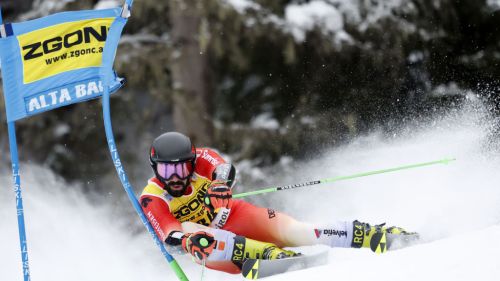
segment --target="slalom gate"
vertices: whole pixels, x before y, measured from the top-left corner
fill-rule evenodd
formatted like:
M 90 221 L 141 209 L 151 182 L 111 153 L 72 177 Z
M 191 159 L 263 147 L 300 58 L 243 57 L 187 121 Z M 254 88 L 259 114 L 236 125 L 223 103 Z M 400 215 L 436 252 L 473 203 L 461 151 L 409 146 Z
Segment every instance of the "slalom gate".
M 113 68 L 114 59 L 123 28 L 131 14 L 133 0 L 125 0 L 124 6 L 111 9 L 63 12 L 19 23 L 4 23 L 0 13 L 0 53 L 5 104 L 7 119 L 14 188 L 15 193 L 23 276 L 25 281 L 31 280 L 29 266 L 28 251 L 21 186 L 15 122 L 22 119 L 57 108 L 102 97 L 105 132 L 111 156 L 119 178 L 135 210 L 179 279 L 188 280 L 178 263 L 168 252 L 148 221 L 134 193 L 119 156 L 112 129 L 110 110 L 110 94 L 117 92 L 123 85 L 123 79 L 117 76 Z

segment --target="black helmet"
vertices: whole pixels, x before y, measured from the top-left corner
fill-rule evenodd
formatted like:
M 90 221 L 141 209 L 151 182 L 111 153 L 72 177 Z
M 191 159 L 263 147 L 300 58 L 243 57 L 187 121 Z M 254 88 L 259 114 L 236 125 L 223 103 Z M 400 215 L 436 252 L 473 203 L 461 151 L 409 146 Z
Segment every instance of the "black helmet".
M 150 159 L 152 163 L 161 162 L 173 163 L 178 162 L 183 162 L 187 160 L 190 160 L 196 157 L 196 153 L 193 145 L 188 137 L 180 133 L 176 132 L 168 132 L 161 135 L 154 140 L 151 148 L 150 155 Z
M 196 151 L 194 146 L 188 137 L 178 132 L 168 132 L 161 135 L 154 140 L 150 150 L 150 164 L 157 178 L 164 184 L 166 189 L 172 196 L 177 197 L 182 195 L 189 184 L 189 180 L 194 170 L 194 166 L 196 157 Z M 168 185 L 168 181 L 174 175 L 181 180 L 183 180 L 184 188 L 181 192 L 171 190 Z

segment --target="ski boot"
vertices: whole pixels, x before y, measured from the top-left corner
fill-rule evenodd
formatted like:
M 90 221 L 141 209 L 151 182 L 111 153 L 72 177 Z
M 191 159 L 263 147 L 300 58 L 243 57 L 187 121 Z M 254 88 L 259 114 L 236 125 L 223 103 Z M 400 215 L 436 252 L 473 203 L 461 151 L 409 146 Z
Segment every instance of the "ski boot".
M 289 250 L 285 250 L 278 247 L 275 244 L 254 240 L 240 236 L 236 236 L 234 239 L 234 248 L 231 260 L 235 264 L 241 268 L 241 267 L 246 259 L 269 259 L 269 260 L 286 258 L 301 255 Z
M 351 247 L 356 248 L 369 248 L 376 253 L 383 253 L 389 250 L 394 250 L 409 246 L 419 239 L 418 233 L 414 232 L 408 232 L 402 228 L 398 227 L 385 227 L 385 223 L 372 226 L 367 223 L 362 223 L 357 220 L 353 222 L 353 238 Z
M 387 250 L 395 250 L 413 245 L 420 239 L 418 232 L 409 232 L 402 228 L 393 226 L 386 229 L 387 245 Z
M 285 250 L 277 247 L 273 245 L 268 247 L 264 250 L 262 258 L 272 260 L 277 259 L 281 259 L 290 257 L 299 256 L 300 254 L 289 250 Z

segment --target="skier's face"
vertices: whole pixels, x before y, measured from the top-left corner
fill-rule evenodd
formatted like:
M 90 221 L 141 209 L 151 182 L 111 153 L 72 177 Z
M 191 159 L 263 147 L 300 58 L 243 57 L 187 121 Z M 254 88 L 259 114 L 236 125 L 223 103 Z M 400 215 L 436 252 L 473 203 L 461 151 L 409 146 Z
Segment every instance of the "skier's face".
M 167 183 L 167 184 L 171 189 L 175 191 L 179 191 L 182 190 L 185 184 L 187 179 L 182 180 L 176 176 L 173 176 Z
M 171 196 L 175 197 L 179 197 L 183 195 L 188 185 L 188 180 L 190 179 L 183 179 L 183 180 L 175 176 L 174 175 L 171 179 L 165 182 L 166 186 L 165 186 L 167 191 Z
M 173 162 L 175 163 L 167 162 L 161 162 L 157 163 L 154 167 L 156 170 L 156 176 L 165 184 L 165 188 L 170 195 L 174 197 L 178 197 L 183 196 L 189 184 L 190 178 L 194 170 L 194 159 L 193 159 L 182 162 Z

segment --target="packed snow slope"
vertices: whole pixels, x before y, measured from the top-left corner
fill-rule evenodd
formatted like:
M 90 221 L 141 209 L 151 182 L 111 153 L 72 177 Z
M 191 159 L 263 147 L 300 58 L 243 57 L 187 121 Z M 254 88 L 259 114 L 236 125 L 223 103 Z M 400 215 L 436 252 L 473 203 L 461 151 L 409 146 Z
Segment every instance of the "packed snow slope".
M 266 207 L 284 211 L 302 220 L 321 222 L 357 219 L 372 223 L 384 222 L 420 232 L 425 242 L 416 246 L 380 255 L 373 254 L 368 250 L 344 249 L 331 249 L 329 265 L 296 272 L 287 273 L 267 280 L 497 280 L 500 275 L 500 180 L 498 151 L 494 150 L 497 140 L 491 138 L 489 132 L 493 120 L 478 106 L 471 106 L 457 112 L 426 122 L 413 125 L 389 138 L 375 132 L 324 154 L 311 157 L 312 161 L 297 163 L 293 162 L 282 167 L 282 173 L 271 173 L 276 183 L 287 184 L 337 176 L 450 157 L 458 159 L 453 163 L 391 173 L 267 195 Z M 130 225 L 138 223 L 138 217 L 120 216 L 113 202 L 113 196 L 109 195 L 110 206 L 98 205 L 89 201 L 77 188 L 69 186 L 46 169 L 22 164 L 22 181 L 32 281 L 99 280 L 143 281 L 150 280 L 177 280 L 146 231 L 131 231 Z M 0 177 L 0 281 L 18 280 L 22 279 L 14 197 L 10 175 L 5 171 Z M 201 267 L 193 264 L 187 256 L 179 256 L 179 262 L 191 280 L 201 280 Z M 205 280 L 241 280 L 240 276 L 205 270 Z M 324 249 L 314 246 L 312 250 Z M 306 253 L 312 249 L 302 248 Z

